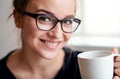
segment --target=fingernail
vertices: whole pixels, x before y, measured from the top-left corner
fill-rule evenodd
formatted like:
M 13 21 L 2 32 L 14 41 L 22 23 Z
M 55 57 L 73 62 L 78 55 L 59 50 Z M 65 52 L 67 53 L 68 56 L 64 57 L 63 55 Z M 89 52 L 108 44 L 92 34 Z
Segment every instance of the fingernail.
M 113 47 L 112 50 L 112 51 L 114 54 L 118 54 L 118 48 L 117 47 Z

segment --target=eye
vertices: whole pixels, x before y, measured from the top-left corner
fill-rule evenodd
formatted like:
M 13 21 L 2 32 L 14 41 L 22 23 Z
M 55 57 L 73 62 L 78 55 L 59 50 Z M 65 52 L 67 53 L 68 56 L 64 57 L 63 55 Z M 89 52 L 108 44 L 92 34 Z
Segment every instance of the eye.
M 72 24 L 73 20 L 72 22 L 72 19 L 65 19 L 63 22 L 63 23 L 68 25 Z
M 52 20 L 50 16 L 45 15 L 42 15 L 38 16 L 39 23 L 40 22 L 51 22 Z

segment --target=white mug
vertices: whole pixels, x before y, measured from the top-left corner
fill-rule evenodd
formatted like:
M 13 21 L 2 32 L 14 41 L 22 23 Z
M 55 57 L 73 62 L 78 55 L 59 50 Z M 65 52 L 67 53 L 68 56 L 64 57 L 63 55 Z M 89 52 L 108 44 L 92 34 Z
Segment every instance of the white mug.
M 115 56 L 117 55 L 113 55 L 111 51 L 97 50 L 95 51 L 89 51 L 78 54 L 78 62 L 81 75 L 82 79 L 111 79 L 113 78 L 114 70 L 113 72 L 114 66 L 114 56 Z

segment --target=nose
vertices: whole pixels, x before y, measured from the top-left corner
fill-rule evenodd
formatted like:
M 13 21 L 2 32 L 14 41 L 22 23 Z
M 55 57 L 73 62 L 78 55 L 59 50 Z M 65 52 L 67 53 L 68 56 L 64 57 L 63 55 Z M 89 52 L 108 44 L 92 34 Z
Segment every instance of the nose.
M 59 38 L 63 36 L 63 32 L 61 28 L 61 23 L 58 22 L 54 28 L 49 32 L 49 35 L 53 37 Z

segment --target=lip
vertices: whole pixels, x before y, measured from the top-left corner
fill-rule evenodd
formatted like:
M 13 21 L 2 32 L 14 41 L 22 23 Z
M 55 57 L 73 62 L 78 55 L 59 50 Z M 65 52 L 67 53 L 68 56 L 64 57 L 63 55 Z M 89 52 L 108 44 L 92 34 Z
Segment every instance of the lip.
M 53 41 L 40 39 L 41 43 L 42 41 L 46 47 L 50 49 L 54 49 L 58 48 L 59 44 L 60 46 L 61 41 Z

